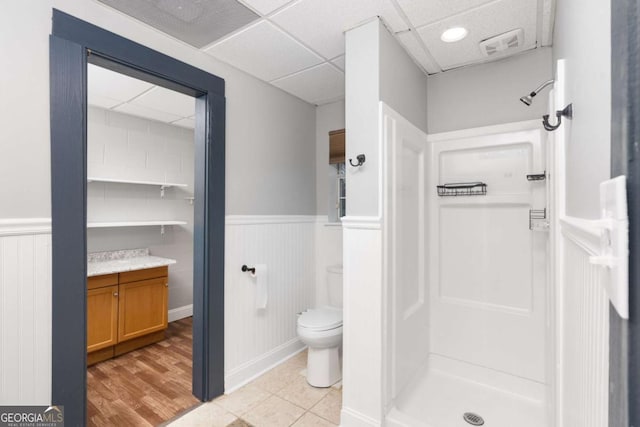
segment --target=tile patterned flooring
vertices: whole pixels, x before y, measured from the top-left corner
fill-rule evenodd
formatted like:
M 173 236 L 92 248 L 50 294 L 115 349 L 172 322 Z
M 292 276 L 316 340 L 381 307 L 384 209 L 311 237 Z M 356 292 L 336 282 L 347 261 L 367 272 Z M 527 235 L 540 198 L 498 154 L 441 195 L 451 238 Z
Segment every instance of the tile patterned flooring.
M 339 425 L 342 400 L 342 391 L 340 383 L 330 388 L 315 388 L 307 384 L 305 376 L 306 360 L 306 351 L 303 351 L 255 380 L 230 394 L 222 396 L 211 402 L 204 403 L 167 425 L 174 427 L 246 427 L 250 426 L 259 427 L 327 427 Z

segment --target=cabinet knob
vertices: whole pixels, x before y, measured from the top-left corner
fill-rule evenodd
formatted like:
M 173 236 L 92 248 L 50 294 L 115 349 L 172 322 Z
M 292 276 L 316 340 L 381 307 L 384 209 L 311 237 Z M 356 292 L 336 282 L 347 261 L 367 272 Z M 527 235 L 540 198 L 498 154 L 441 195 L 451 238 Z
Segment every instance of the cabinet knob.
M 114 292 L 113 295 L 115 297 L 119 296 L 118 295 L 118 292 Z
M 167 281 L 165 284 L 165 287 L 168 287 L 169 285 Z

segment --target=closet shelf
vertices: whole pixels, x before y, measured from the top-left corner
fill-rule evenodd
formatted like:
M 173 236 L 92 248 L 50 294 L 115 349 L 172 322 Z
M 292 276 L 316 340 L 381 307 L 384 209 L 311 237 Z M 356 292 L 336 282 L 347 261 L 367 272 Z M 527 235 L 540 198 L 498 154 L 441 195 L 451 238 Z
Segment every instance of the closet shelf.
M 86 227 L 91 229 L 98 228 L 110 228 L 133 227 L 160 226 L 161 230 L 161 234 L 164 234 L 164 226 L 181 225 L 187 225 L 187 221 L 163 220 L 157 221 L 124 221 L 102 222 L 88 222 Z
M 161 191 L 161 197 L 165 197 L 164 196 L 165 189 L 173 187 L 180 187 L 184 188 L 189 186 L 187 184 L 179 183 L 170 183 L 154 181 L 146 181 L 130 180 L 118 179 L 106 178 L 88 177 L 86 181 L 90 183 L 93 182 L 111 183 L 124 184 L 143 185 L 152 186 L 158 186 Z

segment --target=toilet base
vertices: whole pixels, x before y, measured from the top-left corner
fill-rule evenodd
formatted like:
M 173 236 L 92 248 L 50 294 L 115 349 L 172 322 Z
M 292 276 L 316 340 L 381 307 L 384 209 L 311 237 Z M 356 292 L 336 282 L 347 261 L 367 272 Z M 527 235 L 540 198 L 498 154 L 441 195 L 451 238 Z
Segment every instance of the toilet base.
M 314 387 L 329 387 L 336 383 L 342 379 L 339 352 L 339 346 L 334 347 L 317 349 L 309 347 L 308 351 L 307 372 L 307 382 Z

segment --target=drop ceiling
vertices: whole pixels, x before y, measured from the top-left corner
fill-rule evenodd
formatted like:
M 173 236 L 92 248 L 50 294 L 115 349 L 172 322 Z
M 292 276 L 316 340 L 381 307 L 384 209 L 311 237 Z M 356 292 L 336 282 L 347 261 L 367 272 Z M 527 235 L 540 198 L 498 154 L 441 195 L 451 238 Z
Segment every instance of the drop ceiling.
M 190 43 L 210 55 L 313 104 L 324 104 L 344 97 L 345 48 L 344 32 L 378 16 L 423 71 L 427 74 L 435 74 L 463 66 L 489 61 L 538 47 L 551 46 L 555 0 L 173 0 L 156 0 L 165 7 L 177 9 L 165 11 L 168 15 L 179 16 L 186 13 L 194 20 L 193 13 L 207 4 L 207 10 L 215 9 L 214 4 L 222 2 L 229 6 L 235 2 L 244 13 L 233 24 L 237 26 L 247 19 L 251 21 L 221 37 L 215 30 L 208 34 L 198 33 L 198 43 Z M 488 57 L 483 54 L 479 46 L 480 41 L 520 28 L 524 33 L 522 44 L 516 48 Z M 446 43 L 439 38 L 443 31 L 454 26 L 462 26 L 468 29 L 469 35 L 460 42 Z M 172 36 L 189 43 L 188 38 L 170 32 L 132 13 L 123 11 Z M 120 3 L 135 4 L 149 4 L 147 0 L 118 1 Z M 104 3 L 119 3 L 116 0 L 99 0 Z M 210 42 L 203 45 L 207 35 Z
M 97 66 L 89 64 L 87 80 L 89 105 L 179 126 L 193 129 L 195 125 L 195 98 L 161 87 Z

